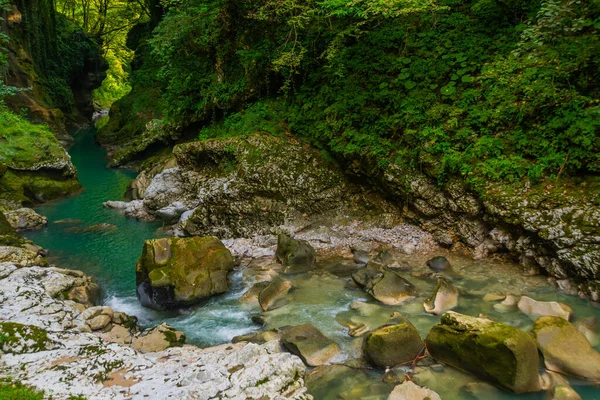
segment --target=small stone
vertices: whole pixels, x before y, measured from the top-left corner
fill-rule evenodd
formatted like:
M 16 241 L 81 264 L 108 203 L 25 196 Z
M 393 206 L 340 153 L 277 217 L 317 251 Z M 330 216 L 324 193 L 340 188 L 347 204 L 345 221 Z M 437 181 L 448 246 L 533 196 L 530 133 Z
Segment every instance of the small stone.
M 285 273 L 294 273 L 303 272 L 315 268 L 316 262 L 316 254 L 314 248 L 307 242 L 303 240 L 297 240 L 281 233 L 278 237 L 278 243 L 276 253 L 277 259 L 283 264 Z
M 488 293 L 483 297 L 483 301 L 488 302 L 492 302 L 501 301 L 505 299 L 506 297 L 506 295 L 495 294 L 491 293 Z
M 426 312 L 435 315 L 439 315 L 458 306 L 458 301 L 459 293 L 457 288 L 446 279 L 442 277 L 439 277 L 434 292 L 423 304 Z
M 274 308 L 282 300 L 292 287 L 291 282 L 277 277 L 270 282 L 267 287 L 262 290 L 258 296 L 258 301 L 263 311 L 266 311 Z
M 400 385 L 396 386 L 389 396 L 388 396 L 387 400 L 441 400 L 440 396 L 435 392 L 427 388 L 420 387 L 411 381 L 407 380 Z
M 542 316 L 555 316 L 563 318 L 568 321 L 572 315 L 572 309 L 568 306 L 562 303 L 554 302 L 545 302 L 537 301 L 526 296 L 522 296 L 518 303 L 518 308 L 531 319 L 534 320 Z
M 441 256 L 437 256 L 428 260 L 426 263 L 427 266 L 434 271 L 438 272 L 451 271 L 452 267 L 450 263 L 445 257 Z
M 310 323 L 298 326 L 292 327 L 284 330 L 282 335 L 281 342 L 290 352 L 297 355 L 309 366 L 317 366 L 325 364 L 341 352 L 339 345 L 327 337 Z
M 165 323 L 163 323 L 140 336 L 133 338 L 132 347 L 141 352 L 144 353 L 161 351 L 171 347 L 181 347 L 185 342 L 186 338 L 183 333 L 171 327 Z
M 102 314 L 87 320 L 86 323 L 90 328 L 93 332 L 94 331 L 100 330 L 106 327 L 111 321 L 111 316 Z

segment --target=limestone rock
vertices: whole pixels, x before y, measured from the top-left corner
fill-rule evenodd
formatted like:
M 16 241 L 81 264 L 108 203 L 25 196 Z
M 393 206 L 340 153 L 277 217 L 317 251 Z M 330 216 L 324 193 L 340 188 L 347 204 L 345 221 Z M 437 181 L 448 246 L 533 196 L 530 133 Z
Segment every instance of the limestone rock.
M 314 268 L 316 261 L 316 254 L 314 249 L 307 241 L 293 239 L 286 235 L 280 234 L 278 237 L 278 241 L 276 253 L 277 259 L 283 264 L 285 273 L 290 273 L 303 272 Z
M 99 307 L 91 307 L 87 309 L 82 313 L 82 317 L 85 321 L 92 331 L 96 331 L 104 329 L 111 322 L 113 317 L 114 311 L 109 307 L 97 306 Z
M 439 315 L 458 306 L 458 301 L 459 293 L 457 288 L 446 279 L 442 277 L 439 277 L 433 295 L 427 298 L 423 304 L 426 312 L 432 314 Z
M 550 393 L 549 400 L 582 400 L 581 396 L 571 387 L 568 385 L 559 385 L 552 389 Z
M 283 280 L 279 277 L 275 277 L 258 295 L 258 301 L 261 308 L 265 311 L 269 310 L 275 307 L 278 302 L 282 300 L 292 287 L 291 281 Z
M 538 371 L 538 355 L 536 343 L 529 335 L 519 329 L 483 318 L 475 318 L 451 311 L 442 316 L 441 322 L 433 327 L 426 339 L 426 344 L 431 356 L 438 360 L 459 369 L 464 370 L 503 388 L 516 393 L 534 392 L 540 390 L 540 381 Z
M 363 350 L 366 357 L 373 365 L 381 368 L 398 366 L 404 363 L 410 362 L 417 358 L 424 350 L 424 343 L 415 327 L 406 319 L 402 317 L 403 321 L 395 325 L 385 326 L 378 329 L 372 332 L 366 337 Z
M 530 318 L 535 321 L 538 317 L 545 316 L 555 316 L 563 318 L 568 321 L 572 315 L 572 309 L 568 306 L 562 303 L 554 302 L 545 302 L 537 301 L 526 296 L 522 296 L 518 303 L 518 308 Z
M 16 265 L 23 266 L 46 266 L 48 263 L 41 255 L 28 249 L 23 247 L 5 246 L 0 246 L 0 263 L 5 262 L 12 263 Z
M 39 214 L 30 208 L 21 208 L 16 210 L 7 212 L 5 215 L 8 221 L 13 228 L 18 231 L 23 230 L 31 230 L 40 229 L 46 226 L 49 220 L 46 217 Z
M 598 322 L 598 318 L 594 316 L 575 321 L 574 325 L 586 338 L 593 347 L 596 347 L 600 342 L 600 336 Z
M 435 392 L 427 388 L 421 387 L 412 382 L 407 380 L 400 385 L 396 386 L 389 396 L 387 400 L 441 400 L 440 396 Z
M 494 305 L 494 309 L 498 311 L 503 313 L 515 311 L 518 307 L 518 304 L 519 298 L 515 296 L 511 295 L 507 295 L 503 301 Z
M 226 292 L 228 288 L 227 275 L 234 267 L 234 260 L 229 250 L 217 239 L 212 237 L 194 238 L 169 238 L 149 240 L 145 242 L 142 254 L 137 263 L 136 270 L 137 293 L 142 305 L 161 310 L 196 303 L 213 295 Z
M 305 366 L 299 358 L 291 354 L 281 352 L 276 341 L 264 345 L 238 344 L 202 349 L 193 346 L 171 347 L 159 352 L 141 353 L 126 345 L 130 339 L 124 325 L 135 324 L 133 318 L 118 312 L 113 312 L 111 331 L 91 333 L 80 309 L 81 305 L 69 300 L 63 300 L 56 291 L 63 287 L 70 287 L 88 278 L 79 272 L 43 267 L 19 267 L 9 263 L 0 263 L 0 317 L 10 322 L 0 321 L 1 352 L 0 367 L 2 373 L 29 386 L 44 390 L 47 397 L 66 399 L 73 395 L 79 395 L 91 399 L 109 399 L 122 400 L 134 398 L 195 399 L 199 400 L 224 399 L 271 399 L 312 400 L 304 385 Z M 154 344 L 161 344 L 172 339 L 176 342 L 182 337 L 169 329 L 172 335 L 164 331 Z M 92 317 L 109 311 L 100 307 L 85 314 Z M 19 334 L 13 334 L 16 326 Z
M 154 352 L 159 352 L 171 347 L 180 347 L 184 345 L 186 338 L 183 333 L 171 327 L 164 322 L 156 327 L 146 332 L 139 336 L 133 338 L 132 345 L 133 348 L 143 353 Z
M 534 323 L 533 334 L 538 346 L 544 357 L 544 362 L 548 369 L 570 375 L 590 380 L 600 380 L 600 354 L 593 349 L 583 334 L 578 331 L 575 327 L 563 318 L 554 316 L 545 316 L 537 319 Z
M 283 331 L 281 339 L 282 345 L 294 354 L 298 355 L 308 366 L 318 366 L 327 363 L 341 352 L 339 345 L 327 337 L 320 331 L 311 324 L 305 324 L 299 326 L 291 327 Z

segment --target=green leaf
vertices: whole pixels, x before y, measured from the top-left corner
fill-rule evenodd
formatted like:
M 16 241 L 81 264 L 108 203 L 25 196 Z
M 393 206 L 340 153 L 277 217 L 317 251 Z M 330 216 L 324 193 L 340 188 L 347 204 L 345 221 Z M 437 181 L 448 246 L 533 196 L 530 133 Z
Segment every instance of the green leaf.
M 461 81 L 464 83 L 470 83 L 474 81 L 474 78 L 470 75 L 467 74 L 467 75 L 462 76 Z
M 446 96 L 449 96 L 455 93 L 456 92 L 456 88 L 454 86 L 446 85 L 448 86 L 443 86 L 440 91 L 441 91 L 442 94 Z

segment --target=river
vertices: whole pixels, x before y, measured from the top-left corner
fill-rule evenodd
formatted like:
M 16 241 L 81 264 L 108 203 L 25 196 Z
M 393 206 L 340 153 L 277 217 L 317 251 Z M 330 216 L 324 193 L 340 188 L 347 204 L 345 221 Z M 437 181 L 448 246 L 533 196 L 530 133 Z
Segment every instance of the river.
M 125 218 L 117 212 L 103 208 L 103 201 L 121 199 L 128 183 L 136 174 L 131 170 L 106 168 L 107 160 L 105 151 L 94 143 L 95 128 L 81 130 L 74 135 L 75 142 L 69 151 L 85 190 L 74 196 L 39 206 L 36 211 L 49 218 L 49 227 L 24 235 L 49 251 L 49 260 L 58 266 L 81 270 L 94 277 L 103 289 L 103 303 L 137 317 L 143 327 L 165 321 L 186 333 L 189 342 L 203 347 L 229 342 L 234 336 L 258 330 L 252 322 L 250 311 L 239 302 L 239 298 L 246 289 L 243 284 L 240 269 L 232 275 L 232 286 L 227 294 L 211 298 L 205 305 L 172 312 L 157 312 L 140 307 L 135 294 L 135 263 L 140 254 L 144 240 L 164 236 L 160 223 L 142 222 Z M 519 311 L 500 312 L 481 300 L 482 295 L 495 287 L 514 293 L 524 293 L 539 300 L 555 300 L 568 303 L 579 318 L 600 316 L 600 311 L 584 300 L 559 293 L 547 284 L 544 277 L 521 277 L 514 265 L 493 261 L 476 261 L 454 254 L 445 254 L 465 277 L 459 287 L 463 295 L 457 311 L 473 315 L 483 313 L 495 319 L 526 329 L 533 324 Z M 338 362 L 360 355 L 360 339 L 349 338 L 342 323 L 348 316 L 350 303 L 358 300 L 371 302 L 367 295 L 347 287 L 344 277 L 336 279 L 331 275 L 305 274 L 294 278 L 293 298 L 288 305 L 270 313 L 267 328 L 310 322 L 339 343 L 344 351 Z M 341 399 L 385 399 L 394 386 L 381 382 L 382 371 L 345 370 L 341 373 L 315 381 L 310 388 L 316 400 Z M 473 398 L 457 387 L 475 379 L 447 367 L 444 372 L 434 374 L 426 385 L 439 392 L 445 400 Z M 396 309 L 412 321 L 423 337 L 440 318 L 424 313 L 420 301 Z M 519 396 L 494 392 L 485 395 L 485 399 L 542 399 L 541 394 Z M 600 391 L 594 387 L 575 385 L 583 399 L 600 399 Z M 431 282 L 414 275 L 414 283 L 422 293 L 431 292 Z M 422 266 L 427 256 L 405 256 L 408 265 Z M 115 228 L 94 230 L 83 230 L 100 223 L 112 224 Z

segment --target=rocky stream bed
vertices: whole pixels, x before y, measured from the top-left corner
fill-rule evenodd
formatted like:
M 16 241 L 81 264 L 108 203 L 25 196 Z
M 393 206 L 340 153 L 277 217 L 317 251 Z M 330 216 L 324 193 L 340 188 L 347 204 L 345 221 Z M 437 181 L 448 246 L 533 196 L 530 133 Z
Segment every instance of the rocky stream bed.
M 82 194 L 31 210 L 22 208 L 6 215 L 11 225 L 19 229 L 42 228 L 24 234 L 45 250 L 4 230 L 0 258 L 0 375 L 43 389 L 56 400 L 79 394 L 90 399 L 132 398 L 223 399 L 515 399 L 600 399 L 595 383 L 600 377 L 598 310 L 595 303 L 560 291 L 556 279 L 540 273 L 539 267 L 515 264 L 509 250 L 479 260 L 473 248 L 454 246 L 451 250 L 439 247 L 439 230 L 431 233 L 405 222 L 402 212 L 377 192 L 368 192 L 319 166 L 318 158 L 311 158 L 313 169 L 304 172 L 301 157 L 288 159 L 289 169 L 279 177 L 268 166 L 251 164 L 256 156 L 252 147 L 235 155 L 246 175 L 236 178 L 237 169 L 220 169 L 222 148 L 194 149 L 204 156 L 195 159 L 175 153 L 180 162 L 164 161 L 152 173 L 144 172 L 131 184 L 132 172 L 106 169 L 103 150 L 92 146 L 93 131 L 80 134 L 70 152 L 85 190 Z M 127 219 L 113 208 L 143 220 L 160 219 L 163 224 Z M 130 202 L 103 202 L 118 199 L 128 186 Z M 267 175 L 267 188 L 260 188 L 255 177 Z M 215 169 L 223 172 L 207 181 L 201 178 Z M 312 182 L 313 192 L 293 183 Z M 206 234 L 239 239 L 201 238 Z M 249 146 L 259 146 L 262 139 L 253 138 Z M 278 157 L 277 145 L 272 143 L 273 157 Z M 282 193 L 295 201 L 282 201 Z

